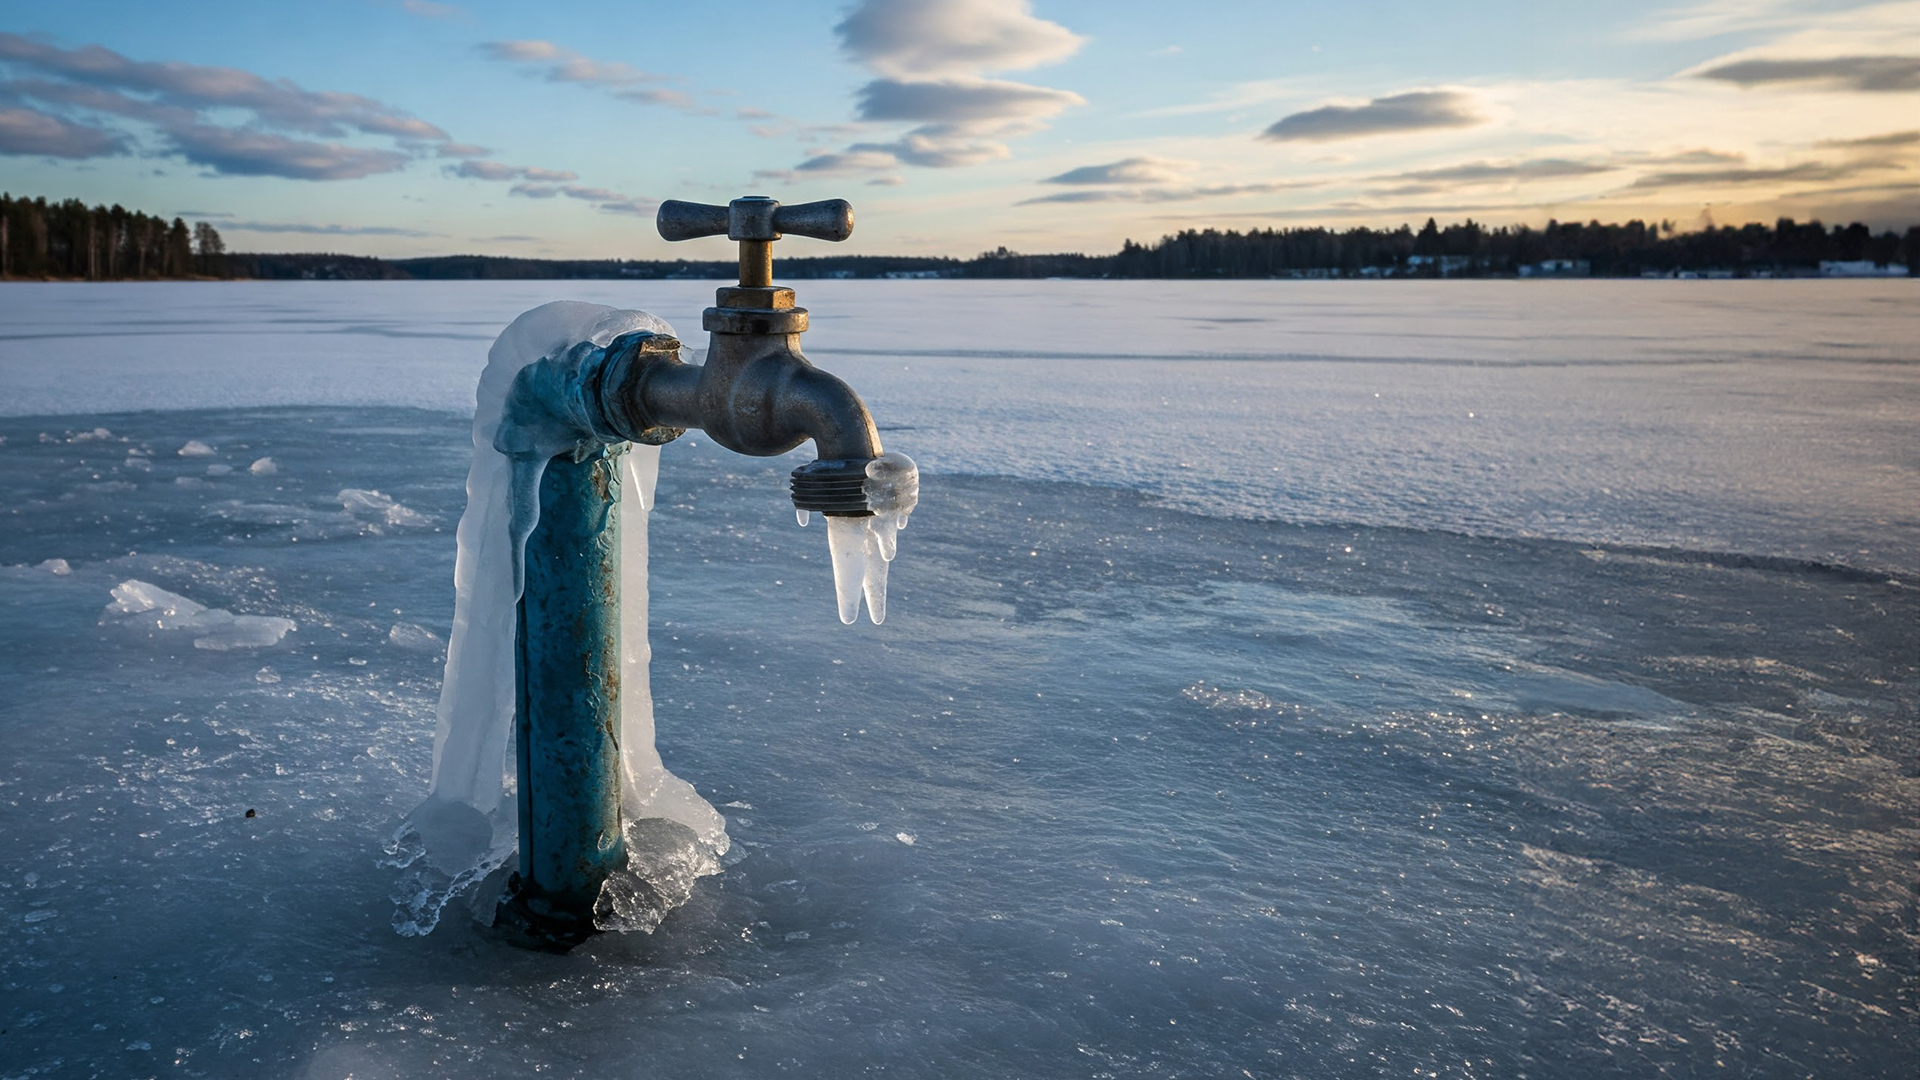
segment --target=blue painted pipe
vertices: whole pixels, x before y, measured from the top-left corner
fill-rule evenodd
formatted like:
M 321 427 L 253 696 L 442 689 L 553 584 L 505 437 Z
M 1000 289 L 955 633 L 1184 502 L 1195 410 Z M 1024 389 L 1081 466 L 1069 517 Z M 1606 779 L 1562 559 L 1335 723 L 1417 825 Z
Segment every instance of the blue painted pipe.
M 519 867 L 500 906 L 500 921 L 534 945 L 565 950 L 593 933 L 593 909 L 603 880 L 626 864 L 627 854 L 621 826 L 620 695 L 620 465 L 627 443 L 600 447 L 576 462 L 570 453 L 549 461 L 539 487 L 540 518 L 525 547 L 525 588 L 518 610 L 516 663 L 519 830 Z

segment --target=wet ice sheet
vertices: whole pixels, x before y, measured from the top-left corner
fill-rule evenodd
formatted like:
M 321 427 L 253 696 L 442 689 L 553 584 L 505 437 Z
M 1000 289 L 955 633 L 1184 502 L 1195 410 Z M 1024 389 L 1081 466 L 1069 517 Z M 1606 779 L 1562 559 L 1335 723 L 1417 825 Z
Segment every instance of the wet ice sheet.
M 464 420 L 414 412 L 296 410 L 0 423 L 7 528 L 0 536 L 0 723 L 12 749 L 1 765 L 1 1016 L 8 1072 L 254 1075 L 730 1075 L 1282 1075 L 1597 1076 L 1705 1073 L 1910 1077 L 1915 1061 L 1910 866 L 1915 848 L 1916 601 L 1882 576 L 1668 551 L 1211 519 L 1180 514 L 1120 490 L 930 475 L 886 627 L 837 627 L 821 602 L 832 580 L 818 530 L 788 526 L 783 463 L 737 459 L 692 436 L 667 448 L 653 539 L 655 682 L 662 756 L 727 814 L 744 855 L 651 936 L 603 937 L 562 960 L 511 950 L 467 931 L 403 941 L 388 930 L 390 876 L 368 853 L 426 782 L 440 656 L 390 643 L 401 621 L 446 636 L 452 545 L 469 440 Z M 309 535 L 210 512 L 263 480 L 238 471 L 195 490 L 172 484 L 188 430 L 239 462 L 270 453 L 279 503 L 333 514 L 340 489 L 381 490 L 439 525 Z M 107 590 L 131 577 L 234 612 L 294 619 L 301 629 L 268 649 L 208 652 L 181 638 L 129 641 L 98 625 Z M 130 492 L 89 489 L 140 446 L 160 451 Z

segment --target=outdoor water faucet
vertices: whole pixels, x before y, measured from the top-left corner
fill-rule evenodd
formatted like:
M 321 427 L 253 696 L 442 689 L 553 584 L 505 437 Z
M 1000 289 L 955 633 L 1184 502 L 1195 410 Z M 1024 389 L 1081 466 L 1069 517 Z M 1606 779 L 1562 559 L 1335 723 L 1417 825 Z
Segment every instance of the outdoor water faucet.
M 855 622 L 863 595 L 874 623 L 884 620 L 887 564 L 895 555 L 895 534 L 918 502 L 918 470 L 904 454 L 883 454 L 874 422 L 860 397 L 842 381 L 810 365 L 798 349 L 809 315 L 794 305 L 794 292 L 771 284 L 771 244 L 785 232 L 842 241 L 852 232 L 852 208 L 840 199 L 789 207 L 756 195 L 722 207 L 668 201 L 659 208 L 658 229 L 670 241 L 723 233 L 740 243 L 740 276 L 703 315 L 711 340 L 704 365 L 683 363 L 680 342 L 668 334 L 636 329 L 599 346 L 588 339 L 519 369 L 504 403 L 493 448 L 515 459 L 515 476 L 537 476 L 537 509 L 517 565 L 525 572 L 515 622 L 515 743 L 520 830 L 519 865 L 498 905 L 498 919 L 519 941 L 544 948 L 568 949 L 595 931 L 605 882 L 630 861 L 623 800 L 621 731 L 622 613 L 621 529 L 646 523 L 622 523 L 618 511 L 627 472 L 618 461 L 630 442 L 662 445 L 697 427 L 726 449 L 758 457 L 783 454 L 811 437 L 819 458 L 792 473 L 792 496 L 803 525 L 809 512 L 824 513 L 841 621 Z
M 723 234 L 739 243 L 739 283 L 717 290 L 716 305 L 703 311 L 703 328 L 710 332 L 710 344 L 702 366 L 680 362 L 678 340 L 637 331 L 610 342 L 598 378 L 601 419 L 618 438 L 657 444 L 671 440 L 689 428 L 700 428 L 726 449 L 757 457 L 785 453 L 811 437 L 819 459 L 794 471 L 791 488 L 796 509 L 838 516 L 863 516 L 871 512 L 863 488 L 868 463 L 883 453 L 873 419 L 858 394 L 841 380 L 813 366 L 800 352 L 798 336 L 808 328 L 807 309 L 796 307 L 794 290 L 772 285 L 772 243 L 787 233 L 834 241 L 847 240 L 853 228 L 852 207 L 842 199 L 788 206 L 763 196 L 747 196 L 723 207 L 668 200 L 659 207 L 656 225 L 664 239 L 675 241 Z

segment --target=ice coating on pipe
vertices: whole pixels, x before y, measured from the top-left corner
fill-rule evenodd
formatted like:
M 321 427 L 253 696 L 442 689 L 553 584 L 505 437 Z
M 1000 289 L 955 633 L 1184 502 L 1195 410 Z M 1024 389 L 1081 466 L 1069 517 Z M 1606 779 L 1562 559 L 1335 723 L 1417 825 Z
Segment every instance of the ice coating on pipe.
M 857 622 L 860 600 L 864 596 L 871 621 L 876 625 L 884 622 L 886 616 L 888 565 L 897 555 L 897 533 L 917 505 L 919 485 L 916 464 L 905 454 L 888 452 L 867 463 L 863 491 L 872 515 L 861 517 L 827 515 L 830 552 L 835 579 L 835 592 L 841 621 L 846 624 Z
M 492 878 L 515 856 L 518 830 L 514 752 L 516 609 L 522 583 L 523 544 L 537 522 L 538 487 L 548 459 L 599 437 L 577 403 L 580 364 L 615 337 L 635 329 L 672 334 L 670 325 L 646 313 L 562 300 L 531 310 L 514 321 L 495 342 L 477 388 L 467 506 L 457 530 L 455 609 L 437 718 L 432 785 L 426 800 L 403 821 L 389 848 L 393 865 L 408 870 L 396 884 L 394 926 L 403 935 L 422 935 L 435 928 L 448 901 L 470 891 L 475 915 L 491 919 L 494 889 L 473 887 Z M 631 870 L 649 878 L 646 889 L 610 878 L 605 929 L 650 929 L 671 906 L 685 899 L 696 877 L 715 872 L 728 845 L 723 818 L 685 782 L 666 770 L 657 755 L 647 668 L 646 524 L 658 469 L 659 447 L 635 444 L 627 455 L 621 494 L 622 580 L 621 740 L 624 819 L 635 847 Z M 661 843 L 666 831 L 682 839 L 690 832 L 693 843 Z

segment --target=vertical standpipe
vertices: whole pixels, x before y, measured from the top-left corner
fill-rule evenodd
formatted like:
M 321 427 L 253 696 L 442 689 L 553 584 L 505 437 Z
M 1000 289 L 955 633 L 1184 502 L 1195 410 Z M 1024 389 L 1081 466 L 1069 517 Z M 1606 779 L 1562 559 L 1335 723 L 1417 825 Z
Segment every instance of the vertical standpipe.
M 519 605 L 516 658 L 519 837 L 518 873 L 501 905 L 502 922 L 536 944 L 564 950 L 593 933 L 593 912 L 603 881 L 627 862 L 621 813 L 620 694 L 620 489 L 625 443 L 597 448 L 579 460 L 569 453 L 548 461 L 539 489 L 540 519 L 525 546 L 525 589 Z

